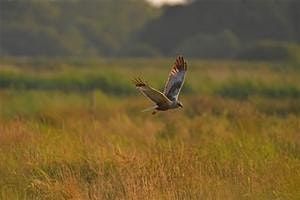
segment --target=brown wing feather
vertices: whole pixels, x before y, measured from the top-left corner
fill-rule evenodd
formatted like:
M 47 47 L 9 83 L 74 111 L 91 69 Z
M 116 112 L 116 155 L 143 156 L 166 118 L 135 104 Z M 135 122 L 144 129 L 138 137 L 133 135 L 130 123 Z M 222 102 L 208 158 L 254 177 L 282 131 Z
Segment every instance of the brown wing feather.
M 172 101 L 177 100 L 179 94 L 184 82 L 185 74 L 187 70 L 187 64 L 182 56 L 178 56 L 175 63 L 172 67 L 171 71 L 170 71 L 168 79 L 165 86 L 164 93 L 167 97 L 169 99 Z
M 160 106 L 167 106 L 171 104 L 171 102 L 164 94 L 157 90 L 149 86 L 149 85 L 139 78 L 137 78 L 133 80 L 136 87 L 140 92 L 150 99 L 155 103 Z

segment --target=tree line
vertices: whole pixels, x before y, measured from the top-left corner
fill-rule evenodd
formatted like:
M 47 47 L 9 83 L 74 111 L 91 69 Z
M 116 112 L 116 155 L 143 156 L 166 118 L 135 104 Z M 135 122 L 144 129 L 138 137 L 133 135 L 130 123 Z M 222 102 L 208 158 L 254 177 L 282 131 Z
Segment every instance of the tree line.
M 175 54 L 182 53 L 191 57 L 204 58 L 276 59 L 299 59 L 300 25 L 300 1 L 290 0 L 195 0 L 186 5 L 168 6 L 161 8 L 155 8 L 142 1 L 131 0 L 89 1 L 78 0 L 74 1 L 28 1 L 19 0 L 15 1 L 0 1 L 0 56 L 105 56 L 117 57 L 124 56 L 134 57 L 163 56 L 171 56 Z

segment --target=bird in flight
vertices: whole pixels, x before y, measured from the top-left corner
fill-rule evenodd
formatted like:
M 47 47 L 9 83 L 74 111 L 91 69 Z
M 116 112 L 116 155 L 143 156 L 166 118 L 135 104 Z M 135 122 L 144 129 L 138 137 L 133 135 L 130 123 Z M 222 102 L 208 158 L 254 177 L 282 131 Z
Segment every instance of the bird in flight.
M 184 82 L 185 76 L 187 69 L 187 64 L 184 59 L 183 56 L 178 56 L 171 70 L 163 92 L 161 92 L 153 88 L 140 78 L 138 78 L 134 79 L 134 83 L 136 87 L 140 92 L 151 100 L 155 103 L 155 106 L 148 108 L 142 111 L 153 111 L 152 114 L 154 114 L 158 111 L 164 111 L 181 107 L 182 109 L 183 105 L 178 99 L 179 94 Z

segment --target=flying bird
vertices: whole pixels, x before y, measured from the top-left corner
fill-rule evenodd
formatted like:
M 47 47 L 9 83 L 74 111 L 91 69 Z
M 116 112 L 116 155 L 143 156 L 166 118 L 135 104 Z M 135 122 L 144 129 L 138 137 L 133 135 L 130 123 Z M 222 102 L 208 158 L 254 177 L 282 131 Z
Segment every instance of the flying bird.
M 152 114 L 154 114 L 158 111 L 164 111 L 181 107 L 182 109 L 183 105 L 178 99 L 179 94 L 184 82 L 187 69 L 187 64 L 182 56 L 178 56 L 170 72 L 163 92 L 161 92 L 155 89 L 148 85 L 148 83 L 139 78 L 134 79 L 134 83 L 136 87 L 140 92 L 151 100 L 155 103 L 155 106 L 148 108 L 142 111 L 149 111 L 153 110 Z

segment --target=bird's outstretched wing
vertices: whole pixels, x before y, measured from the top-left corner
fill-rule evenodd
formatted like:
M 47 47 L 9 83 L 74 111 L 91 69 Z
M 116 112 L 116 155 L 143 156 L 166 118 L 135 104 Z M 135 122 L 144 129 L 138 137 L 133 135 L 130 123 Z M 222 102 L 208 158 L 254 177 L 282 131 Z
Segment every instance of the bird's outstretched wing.
M 167 96 L 167 98 L 173 101 L 178 99 L 178 96 L 183 85 L 185 77 L 185 74 L 187 70 L 187 64 L 182 56 L 178 56 L 175 63 L 172 67 L 171 71 L 170 71 L 168 79 L 166 83 L 165 88 L 163 93 Z
M 133 80 L 136 87 L 140 92 L 150 99 L 155 103 L 160 106 L 167 105 L 169 105 L 171 102 L 164 94 L 157 90 L 151 87 L 142 80 L 139 78 L 137 78 Z

